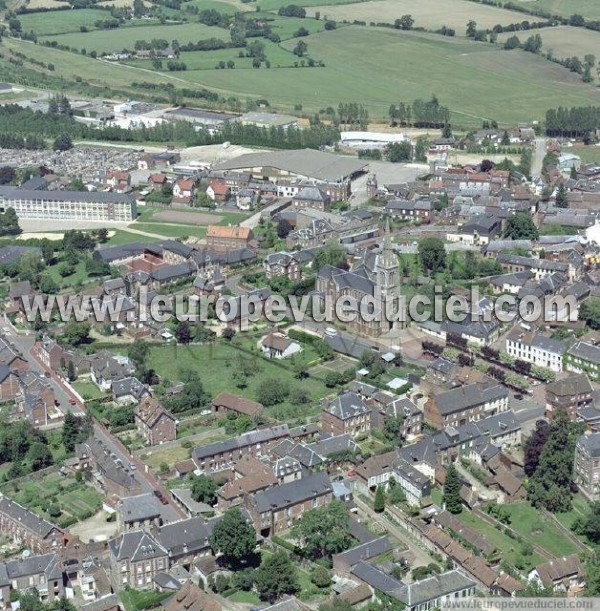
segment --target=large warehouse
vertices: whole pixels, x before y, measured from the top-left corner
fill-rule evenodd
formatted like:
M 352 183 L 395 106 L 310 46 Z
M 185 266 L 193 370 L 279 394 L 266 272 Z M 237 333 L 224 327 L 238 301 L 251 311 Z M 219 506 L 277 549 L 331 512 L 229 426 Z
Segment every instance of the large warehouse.
M 351 180 L 365 171 L 368 164 L 363 160 L 352 157 L 347 157 L 310 149 L 297 149 L 280 151 L 249 153 L 215 166 L 214 170 L 234 170 L 250 172 L 254 177 L 276 182 L 281 178 L 292 178 L 332 183 L 343 183 Z
M 48 191 L 21 189 L 17 187 L 5 186 L 0 186 L 0 211 L 5 212 L 7 208 L 13 208 L 20 219 L 50 219 L 129 222 L 134 220 L 137 216 L 135 199 L 131 195 L 109 192 Z

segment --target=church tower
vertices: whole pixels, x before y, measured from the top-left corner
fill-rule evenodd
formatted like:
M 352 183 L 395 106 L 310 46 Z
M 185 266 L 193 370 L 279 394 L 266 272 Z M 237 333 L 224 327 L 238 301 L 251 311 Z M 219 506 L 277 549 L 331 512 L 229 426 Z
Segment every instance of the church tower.
M 398 258 L 392 247 L 389 218 L 387 218 L 384 237 L 383 252 L 378 255 L 375 268 L 376 276 L 376 290 L 383 300 L 387 297 L 397 297 L 400 293 L 400 279 Z

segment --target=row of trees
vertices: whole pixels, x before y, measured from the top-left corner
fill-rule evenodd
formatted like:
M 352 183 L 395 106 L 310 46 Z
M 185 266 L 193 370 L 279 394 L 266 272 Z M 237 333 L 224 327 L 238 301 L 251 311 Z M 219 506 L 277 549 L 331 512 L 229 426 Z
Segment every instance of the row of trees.
M 573 137 L 584 137 L 589 133 L 593 133 L 600 124 L 600 106 L 588 106 L 586 107 L 560 107 L 556 109 L 549 109 L 546 113 L 546 134 L 550 136 Z
M 439 128 L 449 124 L 450 112 L 448 108 L 440 104 L 438 99 L 435 95 L 428 101 L 417 99 L 410 104 L 402 102 L 398 105 L 392 104 L 389 109 L 388 114 L 393 125 Z

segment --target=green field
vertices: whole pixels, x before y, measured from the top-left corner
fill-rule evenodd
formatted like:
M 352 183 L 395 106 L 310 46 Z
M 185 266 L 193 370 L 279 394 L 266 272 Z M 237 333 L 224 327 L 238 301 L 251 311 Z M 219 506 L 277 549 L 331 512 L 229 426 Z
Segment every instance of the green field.
M 151 242 L 160 241 L 160 238 L 157 237 L 156 239 L 129 232 L 125 230 L 116 230 L 113 236 L 109 238 L 105 246 L 113 246 L 125 244 L 132 242 L 138 241 Z
M 186 24 L 160 25 L 147 25 L 107 30 L 97 30 L 85 33 L 76 32 L 49 37 L 44 40 L 56 41 L 60 44 L 79 49 L 84 48 L 88 51 L 105 52 L 119 51 L 125 48 L 133 49 L 136 40 L 166 39 L 170 42 L 175 39 L 181 44 L 210 38 L 229 39 L 228 31 L 222 28 L 212 27 L 197 23 L 188 23 Z M 146 67 L 151 68 L 150 62 L 145 62 Z
M 252 7 L 258 6 L 263 11 L 277 11 L 282 5 L 283 7 L 291 3 L 286 0 L 257 0 L 256 5 L 253 3 L 249 5 Z M 323 4 L 323 0 L 295 0 L 293 4 L 304 7 L 309 7 L 321 5 Z M 331 5 L 349 4 L 356 3 L 356 0 L 331 0 L 326 4 Z
M 543 548 L 550 553 L 558 557 L 578 552 L 578 548 L 569 540 L 546 518 L 528 504 L 524 503 L 518 503 L 506 504 L 505 506 L 511 517 L 510 527 L 522 535 L 524 539 Z
M 582 163 L 591 163 L 600 164 L 600 146 L 590 145 L 592 146 L 579 145 L 578 147 L 577 145 L 573 147 L 568 149 L 568 151 L 581 157 Z
M 308 30 L 311 34 L 323 31 L 325 26 L 324 21 L 315 19 L 307 19 L 287 17 L 280 17 L 267 12 L 257 13 L 257 17 L 261 17 L 266 20 L 274 32 L 278 34 L 282 40 L 293 38 L 296 31 L 302 28 Z
M 111 14 L 105 10 L 91 9 L 77 9 L 79 10 L 64 11 L 44 12 L 19 15 L 19 19 L 21 23 L 23 31 L 28 32 L 32 30 L 37 36 L 61 34 L 69 32 L 79 32 L 81 25 L 93 30 L 95 21 L 109 19 Z
M 242 12 L 254 10 L 254 6 L 250 4 L 245 4 L 235 0 L 192 0 L 185 3 L 184 8 L 192 7 L 196 7 L 200 10 L 214 9 L 222 13 L 233 15 L 237 12 Z
M 287 416 L 307 417 L 313 405 L 329 392 L 320 378 L 312 376 L 307 380 L 300 382 L 294 376 L 289 360 L 281 364 L 238 349 L 234 343 L 240 341 L 237 337 L 233 343 L 220 343 L 213 345 L 192 345 L 188 346 L 174 345 L 155 346 L 150 350 L 149 364 L 160 376 L 172 381 L 180 379 L 182 370 L 191 370 L 197 373 L 206 391 L 212 397 L 223 391 L 229 391 L 256 400 L 256 390 L 263 380 L 270 378 L 276 378 L 287 384 L 292 389 L 301 387 L 309 392 L 312 403 L 308 405 L 292 405 L 289 400 L 268 410 L 279 415 L 284 409 Z M 232 381 L 232 372 L 240 358 L 253 359 L 256 366 L 254 375 L 248 379 L 248 386 L 239 390 Z M 255 343 L 257 339 L 244 338 L 243 343 L 247 347 Z
M 137 222 L 130 227 L 142 231 L 172 238 L 191 237 L 196 237 L 200 238 L 206 236 L 206 228 L 192 225 L 175 224 L 173 225 L 167 225 L 163 223 L 143 223 Z M 140 239 L 144 239 L 141 235 Z
M 590 20 L 595 20 L 600 19 L 600 3 L 596 0 L 517 0 L 520 4 L 529 9 L 542 9 L 558 15 L 568 17 L 574 14 L 579 14 Z
M 202 84 L 225 92 L 265 97 L 273 103 L 289 107 L 300 101 L 305 111 L 337 106 L 340 100 L 354 100 L 366 104 L 373 116 L 385 116 L 390 103 L 431 97 L 433 93 L 455 113 L 454 122 L 479 122 L 482 117 L 511 123 L 540 118 L 548 107 L 593 104 L 600 104 L 600 93 L 561 67 L 536 56 L 519 51 L 509 52 L 484 44 L 414 32 L 406 33 L 355 26 L 305 37 L 309 56 L 325 62 L 326 68 L 237 71 L 218 70 L 202 73 Z M 181 73 L 184 78 L 194 80 L 200 76 L 193 73 Z M 286 41 L 283 46 L 292 49 L 296 41 Z

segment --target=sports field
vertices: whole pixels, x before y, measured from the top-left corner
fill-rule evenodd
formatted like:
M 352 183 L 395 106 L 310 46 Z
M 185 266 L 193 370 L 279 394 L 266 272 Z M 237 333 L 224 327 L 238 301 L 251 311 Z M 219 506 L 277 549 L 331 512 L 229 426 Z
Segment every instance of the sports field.
M 376 22 L 392 22 L 406 14 L 411 14 L 415 22 L 415 27 L 424 27 L 430 29 L 436 29 L 445 25 L 455 29 L 458 36 L 464 36 L 467 22 L 471 19 L 475 21 L 480 29 L 491 28 L 497 24 L 507 25 L 511 23 L 521 22 L 524 18 L 522 13 L 512 11 L 462 0 L 430 0 L 419 2 L 412 0 L 372 0 L 374 1 L 332 6 L 328 3 L 310 9 L 306 12 L 312 16 L 318 10 L 322 17 L 337 20 Z M 529 20 L 535 22 L 535 18 Z
M 208 26 L 198 23 L 186 23 L 187 24 L 133 26 L 108 30 L 98 30 L 86 33 L 76 32 L 63 34 L 46 38 L 45 40 L 56 40 L 59 44 L 80 49 L 84 48 L 88 51 L 105 52 L 117 51 L 126 48 L 133 49 L 136 40 L 150 41 L 154 39 L 164 39 L 170 42 L 175 39 L 181 44 L 197 41 L 201 39 L 216 38 L 225 40 L 229 38 L 229 32 L 222 28 Z

